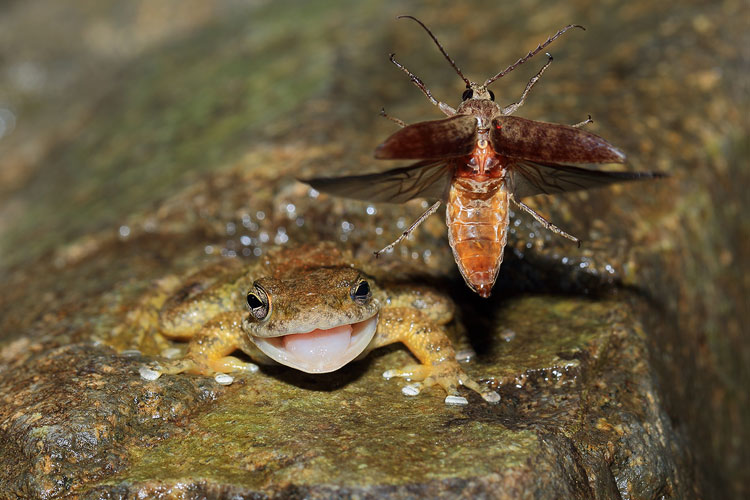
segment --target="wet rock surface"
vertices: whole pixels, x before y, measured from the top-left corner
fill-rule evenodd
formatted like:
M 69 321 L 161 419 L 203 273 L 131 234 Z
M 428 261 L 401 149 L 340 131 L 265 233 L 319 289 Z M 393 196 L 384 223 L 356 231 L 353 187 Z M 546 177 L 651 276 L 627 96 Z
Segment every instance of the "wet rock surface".
M 460 83 L 423 33 L 404 21 L 393 21 L 401 6 L 363 3 L 355 7 L 312 2 L 302 10 L 282 3 L 199 10 L 159 41 L 137 33 L 154 33 L 144 16 L 96 14 L 75 20 L 112 45 L 133 39 L 131 51 L 98 52 L 97 81 L 87 64 L 71 65 L 69 83 L 42 93 L 50 103 L 65 95 L 65 114 L 53 105 L 33 106 L 31 91 L 11 75 L 0 78 L 2 92 L 23 103 L 15 132 L 0 141 L 2 177 L 11 181 L 1 193 L 0 380 L 0 496 L 45 498 L 218 497 L 309 497 L 678 498 L 742 496 L 747 424 L 748 346 L 742 335 L 741 306 L 748 284 L 741 257 L 748 254 L 747 222 L 741 220 L 747 135 L 746 98 L 738 86 L 741 3 L 728 1 L 717 5 L 587 4 L 505 6 L 497 15 L 475 16 L 470 4 L 410 12 L 429 24 L 468 75 L 485 76 L 519 57 L 563 24 L 580 21 L 589 31 L 552 45 L 556 60 L 518 115 L 550 121 L 575 122 L 592 113 L 595 131 L 627 151 L 632 169 L 659 169 L 674 174 L 668 181 L 537 200 L 533 206 L 585 242 L 580 250 L 522 217 L 514 227 L 494 297 L 485 302 L 467 290 L 454 268 L 441 218 L 434 217 L 380 265 L 436 283 L 454 296 L 469 341 L 478 353 L 465 370 L 498 390 L 502 402 L 491 406 L 468 392 L 469 406 L 446 406 L 437 390 L 406 398 L 399 382 L 382 380 L 381 372 L 410 362 L 408 352 L 396 347 L 381 350 L 333 374 L 315 377 L 277 368 L 237 377 L 229 387 L 203 376 L 165 376 L 149 382 L 138 371 L 155 353 L 128 353 L 129 341 L 114 334 L 132 305 L 161 277 L 222 258 L 252 259 L 274 245 L 323 240 L 340 241 L 364 261 L 421 213 L 422 205 L 370 205 L 313 194 L 294 177 L 385 168 L 371 159 L 372 148 L 394 128 L 376 115 L 381 106 L 409 122 L 440 115 L 386 60 L 392 51 L 448 103 L 461 94 Z M 533 61 L 496 84 L 495 93 L 511 103 L 536 69 Z M 51 72 L 54 68 L 32 52 L 3 56 L 15 67 L 27 58 Z M 34 19 L 18 2 L 3 8 L 11 19 Z M 118 30 L 102 29 L 101 19 L 126 19 Z M 63 115 L 58 129 L 41 125 Z M 70 58 L 90 58 L 73 46 Z
M 2 352 L 8 362 L 2 376 L 3 412 L 4 462 L 3 490 L 25 497 L 54 497 L 71 493 L 90 498 L 169 494 L 230 496 L 234 494 L 347 496 L 351 494 L 449 496 L 474 492 L 510 498 L 530 494 L 551 498 L 563 491 L 568 498 L 617 498 L 617 491 L 628 491 L 633 498 L 655 498 L 657 494 L 684 495 L 691 478 L 685 477 L 684 445 L 666 420 L 646 363 L 643 333 L 633 327 L 629 309 L 615 301 L 568 297 L 516 298 L 502 306 L 503 330 L 492 336 L 500 342 L 465 367 L 470 374 L 498 388 L 503 401 L 493 406 L 470 394 L 468 407 L 446 407 L 438 390 L 408 398 L 399 393 L 400 383 L 385 380 L 379 375 L 388 368 L 408 363 L 409 355 L 402 349 L 388 348 L 333 374 L 315 377 L 276 367 L 237 378 L 231 386 L 222 386 L 209 377 L 163 376 L 152 382 L 137 373 L 149 358 L 86 342 L 55 347 L 17 339 Z M 548 313 L 543 320 L 530 320 L 542 306 Z
M 30 342 L 24 339 L 13 343 L 2 352 L 6 356 L 14 351 L 19 355 L 4 367 L 0 389 L 2 395 L 3 473 L 0 485 L 4 497 L 35 498 L 53 497 L 80 489 L 80 485 L 101 479 L 128 464 L 128 449 L 146 446 L 181 434 L 179 422 L 204 402 L 215 400 L 221 388 L 210 380 L 175 378 L 157 385 L 144 383 L 139 374 L 133 357 L 119 356 L 111 349 L 89 343 L 60 346 Z

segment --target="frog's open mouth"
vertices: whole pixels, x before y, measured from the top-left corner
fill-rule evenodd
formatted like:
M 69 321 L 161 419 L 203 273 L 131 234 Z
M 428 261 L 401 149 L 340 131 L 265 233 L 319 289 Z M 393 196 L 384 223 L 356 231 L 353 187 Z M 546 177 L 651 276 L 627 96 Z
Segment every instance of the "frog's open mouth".
M 250 336 L 252 340 L 261 351 L 272 359 L 284 365 L 289 366 L 308 373 L 325 373 L 335 371 L 356 358 L 366 349 L 373 337 L 377 328 L 378 314 L 357 323 L 340 325 L 329 329 L 315 329 L 308 332 L 289 334 L 277 337 L 266 338 Z

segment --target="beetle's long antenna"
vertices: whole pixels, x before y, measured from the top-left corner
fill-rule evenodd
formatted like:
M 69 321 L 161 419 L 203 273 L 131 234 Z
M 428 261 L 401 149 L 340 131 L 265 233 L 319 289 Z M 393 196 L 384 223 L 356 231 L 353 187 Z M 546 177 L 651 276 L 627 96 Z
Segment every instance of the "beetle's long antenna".
M 451 65 L 457 73 L 467 85 L 467 89 L 471 84 L 471 83 L 463 74 L 454 61 L 447 53 L 436 37 L 434 35 L 420 20 L 412 16 L 408 15 L 397 16 L 397 19 L 407 18 L 412 20 L 419 24 L 428 34 L 433 40 L 441 52 Z
M 485 87 L 489 86 L 493 82 L 511 71 L 531 58 L 542 50 L 567 31 L 573 28 L 578 28 L 585 30 L 584 26 L 578 25 L 569 25 L 559 30 L 555 35 L 548 38 L 547 41 L 541 44 L 535 49 L 502 71 L 487 80 L 484 84 Z

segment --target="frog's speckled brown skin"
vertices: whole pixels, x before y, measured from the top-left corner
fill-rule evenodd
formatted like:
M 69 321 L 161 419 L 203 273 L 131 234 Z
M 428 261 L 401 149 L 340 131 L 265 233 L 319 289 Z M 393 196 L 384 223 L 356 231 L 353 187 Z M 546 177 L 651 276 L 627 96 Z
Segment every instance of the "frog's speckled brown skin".
M 206 375 L 252 369 L 252 365 L 230 355 L 239 348 L 257 362 L 269 361 L 252 342 L 248 333 L 256 337 L 277 337 L 288 333 L 355 323 L 379 315 L 375 336 L 361 355 L 375 348 L 398 342 L 403 342 L 421 363 L 385 372 L 388 377 L 402 377 L 421 382 L 423 386 L 440 385 L 450 395 L 458 395 L 458 385 L 465 385 L 491 401 L 497 400 L 496 394 L 478 384 L 464 373 L 455 358 L 455 352 L 443 326 L 453 319 L 453 302 L 429 287 L 408 285 L 379 286 L 372 278 L 353 266 L 345 256 L 330 243 L 272 252 L 248 266 L 237 259 L 225 260 L 194 273 L 182 281 L 172 278 L 162 280 L 156 290 L 130 316 L 131 322 L 142 328 L 158 321 L 158 328 L 150 328 L 166 337 L 190 340 L 186 357 L 167 363 L 163 370 L 168 373 L 191 372 Z M 273 305 L 267 321 L 257 321 L 248 313 L 244 297 L 254 284 L 261 284 Z M 363 279 L 367 280 L 372 291 L 372 298 L 361 305 L 351 298 L 352 287 Z M 162 339 L 160 345 L 166 348 L 167 342 Z
M 267 320 L 260 322 L 251 315 L 244 313 L 246 331 L 257 337 L 267 338 L 280 336 L 292 332 L 302 332 L 309 331 L 311 325 L 316 325 L 320 328 L 330 328 L 344 324 L 353 324 L 374 316 L 379 311 L 378 302 L 373 299 L 361 304 L 352 300 L 350 291 L 362 280 L 371 281 L 359 270 L 345 264 L 322 267 L 314 267 L 301 271 L 297 268 L 286 269 L 288 275 L 283 278 L 262 277 L 253 282 L 264 289 L 270 299 L 271 311 Z

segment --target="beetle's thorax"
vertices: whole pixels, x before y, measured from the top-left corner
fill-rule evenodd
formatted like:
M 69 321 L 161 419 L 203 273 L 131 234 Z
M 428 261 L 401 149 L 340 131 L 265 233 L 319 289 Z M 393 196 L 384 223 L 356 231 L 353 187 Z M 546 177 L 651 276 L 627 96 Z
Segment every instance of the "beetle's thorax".
M 494 102 L 486 100 L 467 99 L 459 108 L 459 112 L 462 110 L 471 111 L 478 121 L 475 146 L 472 152 L 468 156 L 455 159 L 456 177 L 472 177 L 478 180 L 485 177 L 490 178 L 496 178 L 503 177 L 505 173 L 505 159 L 495 151 L 490 140 L 489 125 L 498 109 Z
M 475 93 L 475 97 L 465 100 L 457 107 L 456 114 L 463 115 L 470 115 L 475 116 L 478 120 L 478 126 L 479 132 L 488 131 L 493 118 L 502 114 L 502 109 L 497 103 L 490 99 L 489 94 L 483 98 L 477 98 Z
M 456 171 L 456 176 L 461 177 L 473 177 L 479 179 L 486 177 L 491 178 L 504 177 L 504 169 L 502 169 L 502 158 L 494 150 L 490 142 L 479 133 L 475 148 L 471 154 L 461 160 Z

